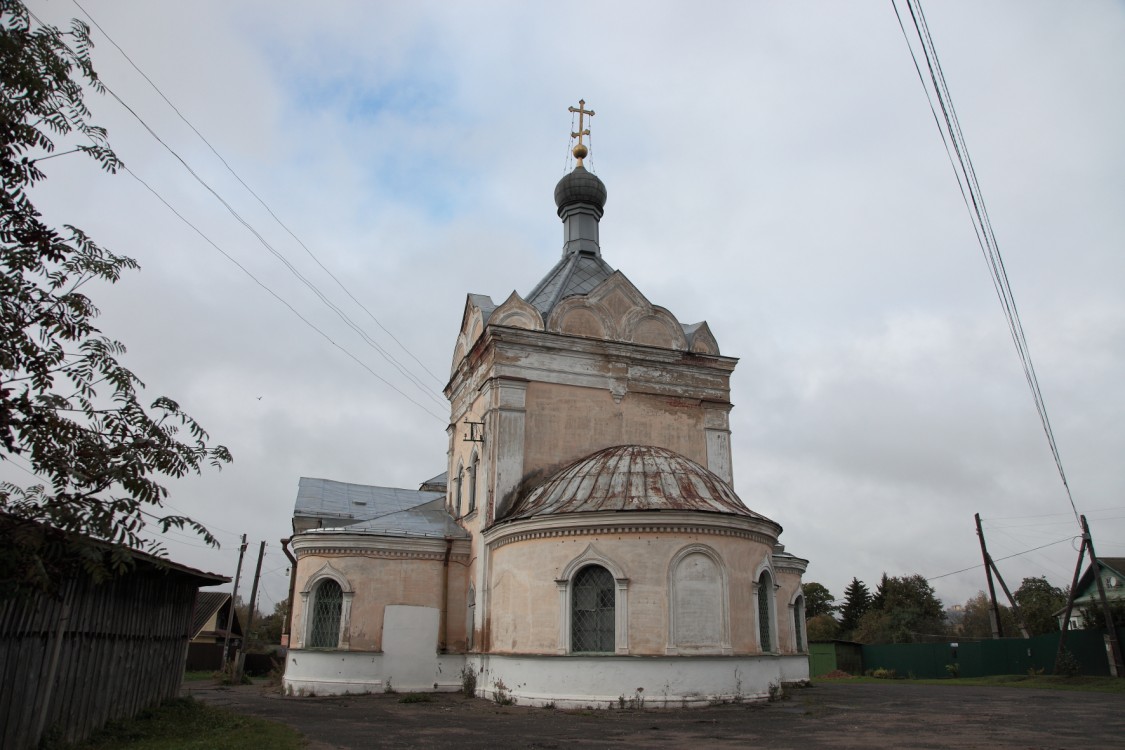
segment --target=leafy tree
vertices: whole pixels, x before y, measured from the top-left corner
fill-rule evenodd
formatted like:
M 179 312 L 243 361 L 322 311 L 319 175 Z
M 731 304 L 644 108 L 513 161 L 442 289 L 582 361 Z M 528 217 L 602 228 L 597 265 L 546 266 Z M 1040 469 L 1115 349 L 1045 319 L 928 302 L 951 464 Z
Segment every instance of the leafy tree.
M 806 621 L 807 636 L 809 642 L 830 641 L 838 638 L 840 634 L 840 625 L 830 614 L 822 614 L 811 618 Z
M 266 614 L 256 607 L 252 624 L 249 618 L 249 603 L 238 595 L 235 606 L 237 615 L 242 626 L 246 630 L 244 647 L 247 652 L 262 652 L 268 650 L 267 646 L 279 644 L 285 616 L 287 612 L 288 602 L 287 598 L 275 603 L 271 614 Z
M 91 64 L 88 26 L 75 20 L 67 33 L 49 25 L 32 29 L 27 8 L 18 0 L 0 0 L 0 216 L 0 461 L 17 457 L 30 466 L 40 482 L 29 486 L 0 483 L 0 596 L 49 588 L 76 564 L 100 578 L 128 568 L 131 548 L 161 553 L 163 548 L 141 538 L 146 522 L 156 522 L 161 529 L 190 527 L 213 545 L 216 541 L 201 525 L 183 516 L 159 513 L 167 492 L 161 481 L 198 472 L 206 462 L 218 467 L 232 459 L 225 446 L 208 446 L 209 436 L 175 401 L 161 396 L 146 406 L 141 400 L 142 382 L 118 360 L 126 348 L 93 325 L 99 311 L 84 291 L 99 282 L 116 283 L 124 271 L 139 267 L 133 259 L 105 250 L 75 226 L 49 227 L 32 201 L 31 189 L 46 178 L 44 158 L 83 153 L 112 174 L 122 165 L 109 146 L 105 130 L 90 123 L 83 95 L 83 82 L 99 93 L 104 89 Z
M 1050 585 L 1045 577 L 1026 577 L 1013 594 L 1031 636 L 1058 631 L 1059 628 L 1055 613 L 1066 606 L 1067 594 L 1065 590 Z
M 820 583 L 814 582 L 802 583 L 802 592 L 804 597 L 806 617 L 811 618 L 821 615 L 831 615 L 838 608 L 833 604 L 834 598 L 828 589 Z
M 896 643 L 922 641 L 928 636 L 944 636 L 946 629 L 944 611 L 931 586 L 922 576 L 889 577 L 884 574 L 872 602 L 872 607 L 861 619 L 853 636 L 855 640 L 865 643 Z
M 273 613 L 263 617 L 255 628 L 258 632 L 258 636 L 263 644 L 280 644 L 285 620 L 288 610 L 288 598 L 275 603 Z
M 860 619 L 867 612 L 871 605 L 871 595 L 866 585 L 857 578 L 853 577 L 852 581 L 845 590 L 844 603 L 841 609 L 841 629 L 846 632 L 854 630 L 858 625 Z
M 960 621 L 954 628 L 954 632 L 961 637 L 987 639 L 992 637 L 991 602 L 988 596 L 981 590 L 964 604 Z M 1010 608 L 1003 605 L 998 605 L 1003 632 L 1006 637 L 1020 636 L 1020 632 L 1013 613 Z

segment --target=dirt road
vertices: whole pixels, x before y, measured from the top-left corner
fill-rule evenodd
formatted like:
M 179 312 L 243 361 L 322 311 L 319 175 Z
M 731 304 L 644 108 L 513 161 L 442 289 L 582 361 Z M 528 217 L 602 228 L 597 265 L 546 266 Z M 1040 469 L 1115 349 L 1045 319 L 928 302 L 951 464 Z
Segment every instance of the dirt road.
M 553 710 L 501 705 L 456 694 L 434 694 L 431 702 L 403 703 L 404 694 L 288 699 L 257 685 L 229 688 L 197 683 L 187 686 L 196 697 L 233 710 L 291 724 L 311 739 L 310 750 L 365 750 L 369 748 L 455 748 L 462 750 L 505 748 L 769 748 L 803 750 L 811 748 L 1066 748 L 1076 750 L 1125 748 L 1125 698 L 1119 695 L 1031 689 L 889 684 L 852 684 L 841 682 L 790 691 L 784 700 L 766 704 L 732 704 L 699 709 Z

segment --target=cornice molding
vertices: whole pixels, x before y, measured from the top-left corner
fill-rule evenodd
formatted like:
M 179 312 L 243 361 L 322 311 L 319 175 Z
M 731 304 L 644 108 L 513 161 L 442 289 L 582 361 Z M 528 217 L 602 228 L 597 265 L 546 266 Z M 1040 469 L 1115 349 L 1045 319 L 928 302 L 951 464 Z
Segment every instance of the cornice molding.
M 687 511 L 624 512 L 598 511 L 600 512 L 556 514 L 494 525 L 482 534 L 483 541 L 494 550 L 512 543 L 534 539 L 611 534 L 631 534 L 664 533 L 710 535 L 744 538 L 772 547 L 777 543 L 780 527 L 769 520 Z
M 398 538 L 373 536 L 356 533 L 334 532 L 330 533 L 304 534 L 293 537 L 291 546 L 297 558 L 312 555 L 346 555 L 398 559 L 411 559 L 444 560 L 447 540 L 432 538 Z M 470 558 L 471 549 L 469 540 L 454 540 L 450 559 L 466 560 Z

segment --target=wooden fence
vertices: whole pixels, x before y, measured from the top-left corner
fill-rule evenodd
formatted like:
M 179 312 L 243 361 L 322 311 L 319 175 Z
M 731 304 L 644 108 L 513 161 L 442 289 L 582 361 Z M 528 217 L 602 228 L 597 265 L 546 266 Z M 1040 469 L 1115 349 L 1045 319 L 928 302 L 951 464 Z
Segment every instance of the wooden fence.
M 0 750 L 26 750 L 37 747 L 42 736 L 51 736 L 67 742 L 79 742 L 108 721 L 133 716 L 141 710 L 176 696 L 181 684 L 195 598 L 200 586 L 220 584 L 230 579 L 139 555 L 133 571 L 97 585 L 84 576 L 67 581 L 57 597 L 42 596 L 0 602 Z

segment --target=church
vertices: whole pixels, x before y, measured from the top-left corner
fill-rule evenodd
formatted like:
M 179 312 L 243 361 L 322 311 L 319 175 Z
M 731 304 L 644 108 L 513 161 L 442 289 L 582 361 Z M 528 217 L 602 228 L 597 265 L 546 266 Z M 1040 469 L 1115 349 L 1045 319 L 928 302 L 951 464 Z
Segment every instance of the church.
M 655 304 L 604 259 L 598 232 L 608 194 L 604 182 L 584 167 L 586 103 L 579 102 L 575 168 L 558 182 L 553 195 L 564 230 L 561 258 L 525 296 L 513 292 L 499 304 L 486 295 L 468 294 L 444 392 L 450 403 L 446 471 L 409 490 L 302 477 L 294 509 L 292 547 L 296 559 L 290 645 L 283 684 L 291 695 L 398 691 L 463 690 L 500 701 L 566 707 L 619 705 L 688 706 L 728 700 L 764 700 L 786 683 L 808 680 L 808 666 L 801 579 L 808 562 L 783 549 L 780 524 L 749 509 L 733 490 L 730 379 L 738 360 L 724 354 L 706 322 L 682 324 L 670 310 Z

